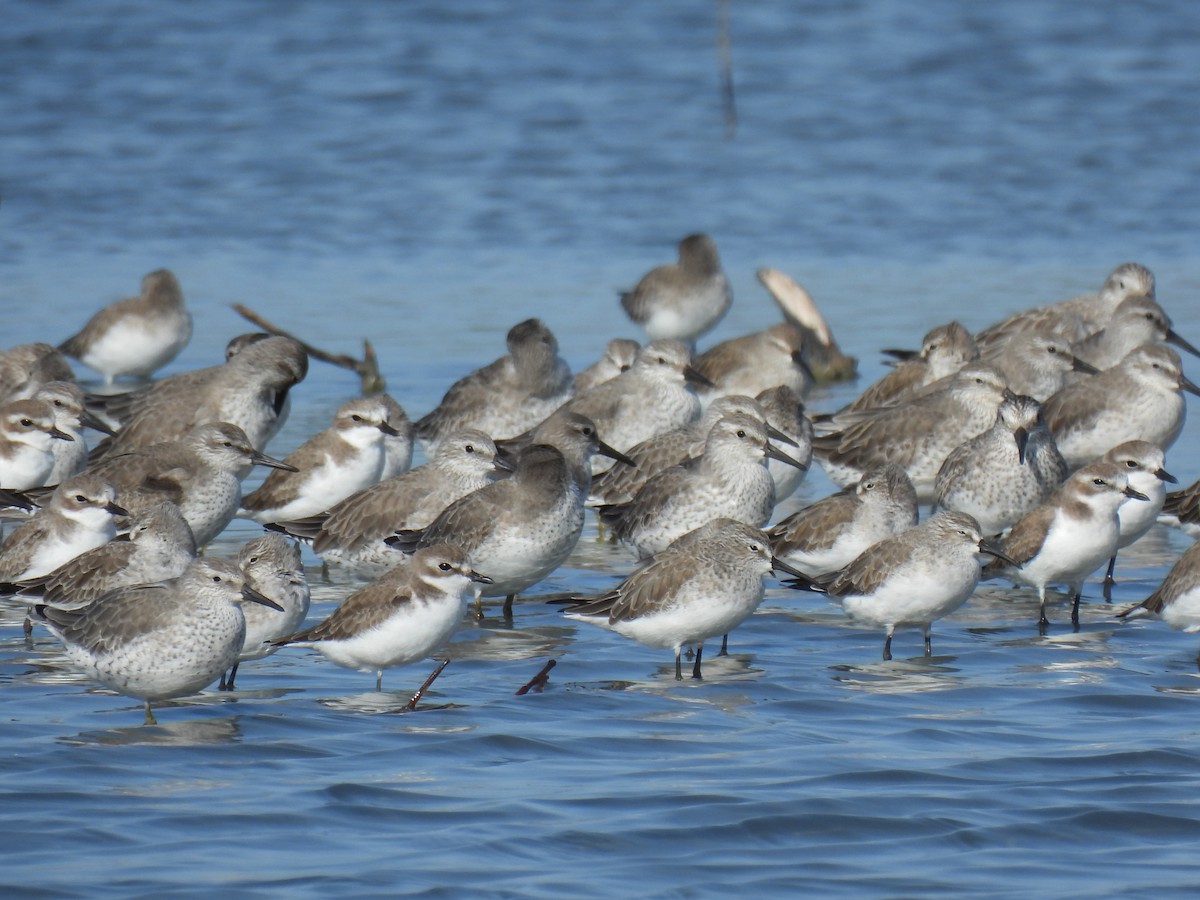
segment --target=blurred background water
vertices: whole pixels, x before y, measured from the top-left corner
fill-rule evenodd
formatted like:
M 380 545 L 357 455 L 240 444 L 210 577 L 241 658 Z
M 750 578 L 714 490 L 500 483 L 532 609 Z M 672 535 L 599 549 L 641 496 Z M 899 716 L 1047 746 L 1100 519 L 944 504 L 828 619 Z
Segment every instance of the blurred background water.
M 506 328 L 533 314 L 550 324 L 573 367 L 586 366 L 611 335 L 637 336 L 615 299 L 691 230 L 713 234 L 735 289 L 735 305 L 710 341 L 764 326 L 778 316 L 753 271 L 771 264 L 806 284 L 867 379 L 879 375 L 878 347 L 915 344 L 926 329 L 955 316 L 975 328 L 1012 310 L 1093 289 L 1122 260 L 1148 264 L 1179 332 L 1200 341 L 1198 238 L 1200 14 L 1191 3 L 731 2 L 730 22 L 738 123 L 732 139 L 724 131 L 717 69 L 715 4 L 546 3 L 6 2 L 0 32 L 0 320 L 5 344 L 66 338 L 98 305 L 134 292 L 141 274 L 166 265 L 179 275 L 198 333 L 172 370 L 217 362 L 226 339 L 248 327 L 228 306 L 240 301 L 324 348 L 352 354 L 370 336 L 392 393 L 416 417 L 433 406 L 451 380 L 502 353 Z M 44 632 L 27 646 L 17 625 L 0 629 L 1 886 L 20 895 L 495 894 L 531 896 L 769 894 L 1075 896 L 1190 894 L 1197 882 L 1197 640 L 1153 623 L 1115 624 L 1110 613 L 1149 594 L 1188 541 L 1156 530 L 1123 559 L 1113 608 L 1088 584 L 1083 628 L 1036 635 L 1032 594 L 989 584 L 961 612 L 935 626 L 933 660 L 920 659 L 918 635 L 901 633 L 894 664 L 878 663 L 881 635 L 850 626 L 832 606 L 772 588 L 761 611 L 732 636 L 732 657 L 706 661 L 706 682 L 676 684 L 666 655 L 525 603 L 509 628 L 494 617 L 460 631 L 448 650 L 454 661 L 417 714 L 397 713 L 426 672 L 420 666 L 388 672 L 381 696 L 364 676 L 295 649 L 243 667 L 237 691 L 168 703 L 157 729 L 141 729 L 138 703 L 97 689 L 71 671 Z M 358 387 L 349 373 L 315 364 L 272 451 L 281 456 L 326 423 L 334 406 Z M 594 543 L 592 530 L 545 589 L 596 589 L 630 568 L 624 552 Z M 1189 425 L 1167 462 L 1185 484 L 1200 474 L 1195 425 Z M 547 658 L 559 660 L 544 694 L 512 696 Z M 831 490 L 816 472 L 780 515 Z M 315 585 L 317 616 L 355 583 Z M 830 409 L 854 394 L 852 384 L 815 394 L 813 408 Z M 257 529 L 238 523 L 213 548 L 230 553 Z

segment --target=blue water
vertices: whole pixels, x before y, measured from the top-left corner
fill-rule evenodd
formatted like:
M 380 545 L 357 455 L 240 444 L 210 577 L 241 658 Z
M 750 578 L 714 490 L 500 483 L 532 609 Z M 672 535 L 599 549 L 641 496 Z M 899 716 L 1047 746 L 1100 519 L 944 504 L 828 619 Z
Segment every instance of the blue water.
M 228 306 L 240 301 L 324 348 L 352 354 L 370 336 L 392 392 L 414 416 L 429 410 L 452 379 L 502 353 L 505 329 L 530 314 L 545 318 L 578 368 L 613 334 L 636 336 L 614 298 L 691 230 L 713 234 L 735 288 L 735 306 L 712 340 L 764 326 L 778 315 L 753 272 L 771 264 L 806 284 L 868 379 L 882 372 L 877 353 L 954 316 L 975 328 L 1010 310 L 1096 288 L 1113 265 L 1131 258 L 1150 266 L 1178 331 L 1200 341 L 1200 228 L 1196 220 L 1200 13 L 1185 1 L 1129 4 L 878 2 L 730 4 L 738 130 L 725 136 L 717 73 L 714 4 L 544 3 L 5 3 L 0 33 L 0 307 L 3 345 L 64 338 L 101 304 L 133 291 L 142 273 L 166 265 L 180 276 L 198 332 L 173 369 L 210 364 L 245 324 Z M 1157 530 L 1123 556 L 1113 608 L 1089 584 L 1082 628 L 1037 636 L 1033 595 L 992 584 L 934 630 L 934 659 L 921 659 L 919 635 L 900 633 L 895 663 L 879 663 L 881 635 L 849 625 L 835 608 L 773 588 L 759 613 L 733 634 L 731 658 L 706 660 L 704 684 L 674 683 L 670 657 L 527 603 L 512 624 L 467 624 L 448 649 L 453 661 L 417 713 L 398 712 L 426 672 L 419 666 L 387 672 L 382 696 L 364 676 L 295 649 L 244 667 L 233 696 L 210 692 L 163 707 L 158 728 L 142 729 L 138 703 L 95 688 L 72 671 L 44 632 L 26 646 L 17 627 L 0 628 L 0 888 L 10 894 L 53 896 L 488 894 L 541 897 L 767 895 L 1189 896 L 1200 879 L 1196 638 L 1147 622 L 1116 624 L 1110 612 L 1147 596 L 1188 543 L 1180 534 Z M 272 451 L 282 455 L 325 424 L 334 405 L 357 388 L 347 372 L 315 364 Z M 587 534 L 546 590 L 598 588 L 629 569 L 628 557 Z M 1194 423 L 1168 455 L 1168 467 L 1187 484 L 1200 474 Z M 342 575 L 324 585 L 312 569 L 318 616 L 355 586 Z M 549 658 L 559 661 L 543 694 L 512 695 Z M 779 515 L 830 490 L 817 472 Z M 815 409 L 833 408 L 855 392 L 851 384 L 813 395 Z M 256 530 L 236 523 L 213 550 L 230 553 Z

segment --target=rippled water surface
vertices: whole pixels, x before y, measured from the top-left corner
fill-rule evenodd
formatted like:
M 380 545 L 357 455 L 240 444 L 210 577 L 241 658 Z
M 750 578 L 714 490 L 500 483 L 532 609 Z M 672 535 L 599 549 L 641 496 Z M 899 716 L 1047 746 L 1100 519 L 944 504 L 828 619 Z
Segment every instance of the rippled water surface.
M 198 333 L 173 369 L 214 363 L 227 339 L 247 327 L 228 307 L 241 301 L 327 350 L 357 354 L 362 337 L 374 340 L 390 390 L 414 416 L 429 410 L 452 379 L 502 353 L 505 329 L 531 314 L 547 320 L 573 366 L 585 366 L 612 334 L 634 335 L 614 292 L 671 255 L 679 236 L 702 228 L 716 238 L 737 299 L 714 340 L 766 325 L 778 315 L 753 272 L 774 265 L 807 284 L 868 379 L 882 372 L 877 352 L 955 316 L 974 328 L 1010 310 L 1091 289 L 1126 258 L 1150 265 L 1179 332 L 1200 342 L 1200 228 L 1196 223 L 1200 15 L 1191 4 L 731 3 L 731 32 L 739 127 L 726 138 L 718 89 L 714 3 L 51 3 L 13 1 L 0 31 L 0 318 L 5 344 L 65 338 L 96 306 L 133 291 L 142 273 L 164 265 L 178 272 Z M 41 630 L 26 644 L 14 613 L 0 615 L 0 887 L 23 896 L 493 894 L 549 897 L 729 894 L 1074 896 L 1191 894 L 1199 879 L 1197 640 L 1152 622 L 1116 623 L 1111 612 L 1147 596 L 1188 542 L 1181 534 L 1156 530 L 1123 557 L 1113 606 L 1089 583 L 1080 631 L 1058 622 L 1039 638 L 1033 594 L 989 583 L 958 613 L 934 626 L 934 658 L 922 659 L 918 633 L 898 634 L 894 663 L 879 662 L 882 635 L 852 626 L 819 599 L 771 588 L 760 611 L 732 635 L 730 657 L 705 659 L 705 682 L 674 682 L 671 657 L 526 601 L 512 621 L 468 622 L 447 649 L 453 661 L 416 713 L 400 711 L 428 668 L 390 670 L 377 694 L 371 676 L 336 668 L 308 650 L 288 650 L 244 667 L 233 695 L 211 692 L 163 705 L 157 728 L 142 728 L 139 704 L 86 683 Z M 347 372 L 315 364 L 272 451 L 281 456 L 319 428 L 357 384 Z M 590 526 L 573 558 L 543 588 L 598 590 L 631 567 L 624 551 L 596 543 Z M 1167 456 L 1182 483 L 1200 475 L 1194 424 Z M 315 616 L 325 613 L 356 584 L 343 575 L 323 584 L 314 565 Z M 544 693 L 513 694 L 550 658 L 558 661 Z M 816 472 L 779 515 L 831 490 Z M 846 384 L 811 397 L 814 409 L 834 408 L 857 389 Z M 256 528 L 235 524 L 213 550 L 232 553 Z

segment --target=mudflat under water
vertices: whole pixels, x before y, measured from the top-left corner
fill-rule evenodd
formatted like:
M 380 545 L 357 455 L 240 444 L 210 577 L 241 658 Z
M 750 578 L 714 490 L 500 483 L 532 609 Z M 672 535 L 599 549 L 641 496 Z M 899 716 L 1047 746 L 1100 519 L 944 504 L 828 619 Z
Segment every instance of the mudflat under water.
M 1010 310 L 1092 289 L 1126 258 L 1150 265 L 1178 332 L 1200 342 L 1195 85 L 1200 72 L 1200 13 L 1182 1 L 1121 6 L 950 3 L 730 4 L 738 131 L 725 136 L 716 74 L 715 5 L 218 3 L 187 7 L 134 2 L 79 5 L 9 2 L 0 39 L 0 119 L 5 145 L 0 212 L 0 320 L 5 344 L 64 338 L 100 304 L 132 291 L 146 270 L 175 269 L 197 320 L 197 335 L 173 369 L 210 364 L 244 324 L 228 307 L 240 301 L 322 347 L 352 354 L 363 336 L 374 340 L 390 390 L 415 417 L 430 409 L 453 378 L 501 354 L 507 327 L 533 314 L 550 324 L 572 366 L 583 367 L 613 334 L 635 335 L 614 297 L 694 229 L 714 235 L 735 288 L 735 306 L 711 341 L 763 326 L 777 317 L 753 270 L 772 264 L 808 285 L 867 380 L 882 372 L 877 353 L 952 317 L 976 328 Z M 919 634 L 898 634 L 893 663 L 879 662 L 881 634 L 851 626 L 834 606 L 772 586 L 760 611 L 731 636 L 731 657 L 706 659 L 704 683 L 675 683 L 671 658 L 532 602 L 463 627 L 446 650 L 453 661 L 417 713 L 399 712 L 426 668 L 390 670 L 378 695 L 371 679 L 296 649 L 244 666 L 232 696 L 210 692 L 163 706 L 159 728 L 142 728 L 138 703 L 93 687 L 71 670 L 44 631 L 27 645 L 11 615 L 0 629 L 0 887 L 21 896 L 485 894 L 552 897 L 818 893 L 851 896 L 1156 896 L 1193 893 L 1198 878 L 1197 640 L 1152 622 L 1118 623 L 1111 613 L 1148 595 L 1189 541 L 1159 529 L 1123 556 L 1113 606 L 1089 583 L 1080 630 L 1058 622 L 1039 637 L 1033 593 L 988 583 L 960 612 L 934 626 L 934 658 L 921 658 Z M 349 373 L 315 364 L 271 453 L 285 455 L 357 388 Z M 546 590 L 599 588 L 629 570 L 630 559 L 587 530 L 573 559 L 543 584 Z M 1184 484 L 1200 475 L 1195 425 L 1188 425 L 1167 463 Z M 322 584 L 314 567 L 315 617 L 355 587 L 344 575 Z M 513 696 L 547 659 L 558 660 L 544 693 Z M 815 471 L 780 516 L 832 489 Z M 814 409 L 833 409 L 857 390 L 849 384 L 813 394 Z M 230 554 L 257 529 L 239 522 L 212 549 Z

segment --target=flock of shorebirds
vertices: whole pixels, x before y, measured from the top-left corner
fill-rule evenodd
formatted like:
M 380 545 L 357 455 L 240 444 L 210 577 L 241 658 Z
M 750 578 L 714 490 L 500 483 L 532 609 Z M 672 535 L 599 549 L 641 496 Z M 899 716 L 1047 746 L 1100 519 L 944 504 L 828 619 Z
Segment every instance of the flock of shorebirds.
M 472 599 L 503 598 L 503 609 L 569 559 L 594 506 L 601 533 L 631 550 L 631 574 L 600 595 L 539 597 L 563 604 L 565 616 L 606 627 L 649 646 L 673 649 L 679 679 L 684 647 L 694 649 L 693 677 L 700 678 L 704 641 L 728 634 L 760 605 L 767 575 L 786 575 L 785 585 L 833 597 L 853 620 L 884 629 L 887 661 L 896 627 L 920 628 L 930 655 L 930 625 L 967 601 L 982 577 L 1001 577 L 1037 589 L 1045 630 L 1048 586 L 1065 586 L 1077 627 L 1082 582 L 1107 564 L 1106 597 L 1118 552 L 1164 520 L 1200 533 L 1200 484 L 1169 494 L 1164 454 L 1182 431 L 1186 392 L 1200 392 L 1185 376 L 1173 344 L 1196 356 L 1156 300 L 1153 274 L 1134 262 L 1113 269 L 1098 292 L 1016 313 L 973 335 L 955 321 L 930 330 L 917 351 L 888 350 L 896 365 L 843 409 L 810 416 L 801 399 L 814 382 L 849 372 L 816 308 L 786 300 L 804 292 L 777 272 L 762 278 L 784 309 L 784 321 L 695 353 L 694 343 L 724 316 L 732 297 L 711 237 L 697 233 L 680 241 L 678 261 L 651 269 L 620 302 L 649 341 L 611 340 L 596 363 L 573 375 L 548 327 L 535 317 L 508 331 L 507 354 L 453 383 L 436 409 L 414 422 L 386 393 L 352 398 L 337 409 L 331 425 L 279 460 L 262 452 L 288 416 L 292 388 L 307 375 L 307 347 L 287 335 L 255 333 L 233 338 L 222 363 L 145 382 L 189 341 L 193 324 L 176 277 L 164 269 L 144 276 L 139 295 L 105 307 L 61 345 L 25 344 L 0 353 L 0 500 L 16 523 L 0 546 L 0 596 L 58 637 L 72 663 L 110 688 L 143 701 L 148 724 L 153 701 L 196 693 L 214 681 L 232 689 L 239 664 L 289 645 L 312 646 L 338 665 L 376 673 L 428 657 L 454 633 Z M 1187 550 L 1151 597 L 1121 615 L 1156 614 L 1173 627 L 1200 631 L 1200 550 Z M 325 620 L 306 624 L 310 598 L 299 542 L 324 562 L 375 579 L 349 594 Z M 796 490 L 814 458 L 840 490 L 769 526 L 776 504 Z M 199 554 L 238 515 L 265 526 L 233 562 Z M 84 392 L 65 356 L 103 375 L 104 393 Z M 244 495 L 240 483 L 254 465 L 271 468 L 259 487 Z M 111 392 L 115 379 L 141 379 L 125 392 Z M 83 429 L 103 433 L 89 449 Z M 426 461 L 411 467 L 418 443 Z

